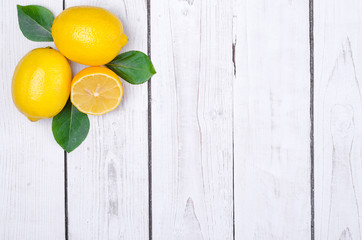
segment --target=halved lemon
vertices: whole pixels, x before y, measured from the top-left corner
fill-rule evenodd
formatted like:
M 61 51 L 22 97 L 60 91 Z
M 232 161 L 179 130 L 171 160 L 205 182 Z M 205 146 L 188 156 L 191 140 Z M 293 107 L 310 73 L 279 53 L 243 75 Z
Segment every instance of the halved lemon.
M 87 114 L 96 115 L 101 115 L 109 112 L 113 110 L 120 104 L 123 94 L 123 90 L 122 85 L 118 77 L 114 72 L 107 68 L 103 67 L 89 67 L 84 69 L 74 76 L 71 87 L 71 101 L 76 108 L 80 111 Z

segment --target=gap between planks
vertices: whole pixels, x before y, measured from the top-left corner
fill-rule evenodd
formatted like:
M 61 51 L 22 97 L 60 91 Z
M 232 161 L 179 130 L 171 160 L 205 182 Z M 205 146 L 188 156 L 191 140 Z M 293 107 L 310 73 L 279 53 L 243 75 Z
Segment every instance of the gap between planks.
M 152 95 L 151 88 L 151 79 L 147 82 L 148 100 L 148 205 L 149 203 L 148 209 L 149 231 L 149 240 L 152 240 L 153 233 L 152 230 L 152 103 L 151 99 Z M 151 0 L 147 0 L 147 53 L 149 58 L 151 59 L 151 4 Z
M 310 128 L 310 166 L 310 191 L 311 213 L 311 240 L 315 239 L 314 221 L 315 217 L 314 200 L 314 10 L 313 8 L 314 4 L 313 0 L 309 0 L 309 32 L 310 54 L 310 121 L 311 125 Z
M 64 151 L 64 200 L 64 205 L 65 223 L 65 240 L 69 240 L 69 223 L 68 206 L 68 182 L 67 163 L 67 153 L 68 152 Z M 65 1 L 67 0 L 63 0 L 63 11 L 65 8 Z

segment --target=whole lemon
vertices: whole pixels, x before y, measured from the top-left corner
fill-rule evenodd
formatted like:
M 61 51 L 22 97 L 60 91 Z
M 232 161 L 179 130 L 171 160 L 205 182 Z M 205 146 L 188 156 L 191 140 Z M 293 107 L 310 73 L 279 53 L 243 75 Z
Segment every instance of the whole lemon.
M 12 95 L 14 103 L 19 110 L 21 112 L 32 121 L 36 121 L 40 119 L 52 117 L 56 115 L 62 110 L 66 103 L 70 93 L 71 79 L 71 69 L 67 59 L 56 50 L 49 48 L 39 48 L 31 51 L 20 60 L 15 70 L 12 81 Z
M 109 11 L 103 8 L 86 6 L 78 6 L 76 7 L 72 7 L 65 10 L 55 18 L 51 29 L 54 42 L 59 51 L 66 57 L 71 60 L 78 63 L 93 66 L 103 65 L 114 59 L 121 49 L 128 41 L 127 37 L 124 33 L 123 27 L 121 21 L 113 14 Z

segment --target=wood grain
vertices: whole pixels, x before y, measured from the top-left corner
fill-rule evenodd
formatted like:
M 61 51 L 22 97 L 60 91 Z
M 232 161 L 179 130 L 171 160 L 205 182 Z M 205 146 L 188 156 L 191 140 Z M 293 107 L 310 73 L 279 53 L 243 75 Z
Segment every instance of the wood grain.
M 362 108 L 360 83 L 361 75 L 362 48 L 361 44 L 362 38 L 361 17 L 362 7 L 359 1 L 349 0 L 341 2 L 319 1 L 315 7 L 315 81 L 316 85 L 315 96 L 315 147 L 316 151 L 315 164 L 315 215 L 316 219 L 315 223 L 316 239 L 362 239 L 361 229 L 362 179 L 361 152 L 362 136 Z
M 53 138 L 51 128 L 51 120 L 41 120 L 35 123 L 31 122 L 17 110 L 12 101 L 11 92 L 11 82 L 14 69 L 20 59 L 27 53 L 33 49 L 39 47 L 53 46 L 53 43 L 34 43 L 24 37 L 21 32 L 18 25 L 16 4 L 27 5 L 28 1 L 20 1 L 2 0 L 0 7 L 1 30 L 0 87 L 0 167 L 0 239 L 24 240 L 22 239 L 33 240 L 64 239 L 64 192 L 63 169 L 63 152 Z M 58 14 L 62 8 L 62 4 L 59 0 L 57 3 L 45 0 L 33 0 L 32 4 L 42 5 L 50 9 L 54 14 Z
M 148 239 L 148 151 L 147 88 L 147 84 L 135 86 L 122 81 L 124 89 L 124 96 L 120 106 L 114 111 L 105 115 L 96 117 L 90 116 L 91 127 L 89 135 L 81 147 L 68 155 L 69 225 L 69 239 L 138 239 Z M 66 7 L 78 5 L 85 5 L 100 6 L 113 12 L 122 20 L 129 42 L 122 51 L 135 50 L 147 52 L 147 17 L 146 2 L 142 0 L 115 1 L 111 0 L 104 1 L 88 0 L 66 0 Z M 72 64 L 75 73 L 86 66 Z
M 147 84 L 136 86 L 123 82 L 125 94 L 120 107 L 111 113 L 97 117 L 90 116 L 91 128 L 89 135 L 82 145 L 68 156 L 68 223 L 70 240 L 93 239 L 217 240 L 262 239 L 311 239 L 310 134 L 309 1 L 277 0 L 273 1 L 169 0 L 65 0 L 66 7 L 78 5 L 96 5 L 110 10 L 122 19 L 129 42 L 122 51 L 139 50 L 146 52 L 148 43 L 157 73 L 151 82 L 151 144 L 148 143 L 148 99 Z M 361 95 L 362 49 L 361 4 L 359 0 L 330 1 L 314 1 L 315 73 L 314 84 L 315 218 L 315 239 L 362 239 L 362 189 L 362 99 Z M 38 4 L 47 7 L 56 15 L 61 12 L 63 1 L 38 0 L 26 1 L 2 0 L 0 7 L 1 31 L 0 133 L 0 239 L 29 240 L 65 239 L 64 161 L 63 152 L 53 139 L 50 119 L 31 123 L 16 110 L 11 99 L 11 78 L 17 62 L 34 47 L 55 46 L 51 43 L 34 43 L 23 37 L 17 22 L 16 5 Z M 152 223 L 149 223 L 148 145 L 152 147 Z M 150 3 L 151 42 L 147 43 L 147 3 Z M 86 66 L 72 63 L 74 74 Z
M 237 1 L 234 7 L 234 34 L 235 56 L 234 117 L 235 195 L 235 239 L 310 239 L 311 232 L 310 181 L 310 145 L 309 137 L 310 129 L 309 108 L 310 104 L 309 99 L 309 36 L 308 8 L 309 4 L 308 0 L 298 1 L 278 0 L 273 2 L 257 0 L 252 2 L 246 1 Z
M 153 239 L 233 239 L 232 158 L 232 111 L 233 97 L 232 26 L 232 2 L 218 1 L 171 1 L 151 1 L 151 41 L 152 59 L 158 72 L 152 80 L 152 183 Z

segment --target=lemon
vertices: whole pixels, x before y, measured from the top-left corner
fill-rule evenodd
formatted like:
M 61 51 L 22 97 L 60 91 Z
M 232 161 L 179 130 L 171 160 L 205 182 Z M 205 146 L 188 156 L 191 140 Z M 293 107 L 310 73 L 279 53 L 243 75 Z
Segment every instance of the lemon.
M 12 95 L 14 103 L 19 110 L 32 121 L 36 121 L 40 119 L 53 117 L 59 113 L 65 105 L 69 97 L 71 82 L 71 69 L 67 59 L 56 50 L 49 48 L 39 48 L 31 51 L 20 60 L 15 70 L 12 81 Z
M 112 71 L 107 68 L 103 67 L 88 67 L 76 74 L 72 81 L 71 90 L 71 101 L 76 108 L 80 111 L 87 114 L 95 115 L 99 115 L 104 114 L 113 110 L 120 104 L 123 94 L 123 90 L 122 85 L 117 75 Z
M 123 27 L 121 21 L 113 14 L 107 10 L 99 7 L 81 6 L 76 7 L 72 7 L 65 10 L 55 18 L 51 29 L 54 42 L 59 51 L 66 57 L 71 60 L 78 63 L 93 66 L 103 65 L 114 59 L 121 49 L 128 41 L 127 37 L 124 33 Z

